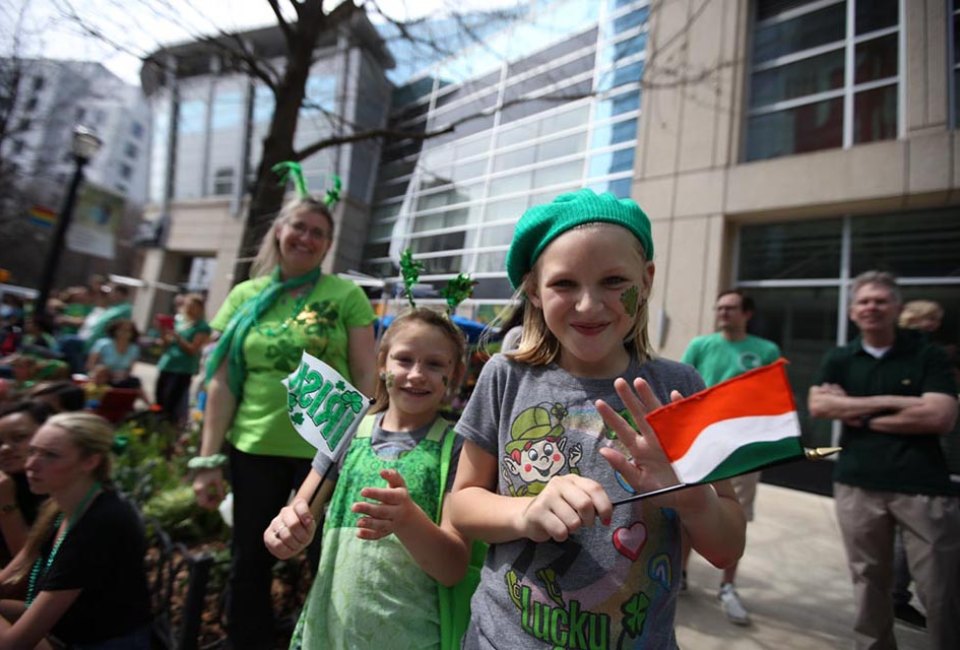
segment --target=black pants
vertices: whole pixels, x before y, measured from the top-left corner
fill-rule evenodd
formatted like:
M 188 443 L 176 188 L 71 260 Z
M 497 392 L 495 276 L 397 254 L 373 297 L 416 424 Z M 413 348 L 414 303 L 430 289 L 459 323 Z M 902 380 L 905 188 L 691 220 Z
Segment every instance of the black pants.
M 228 636 L 232 648 L 258 650 L 274 647 L 273 603 L 271 598 L 272 568 L 277 560 L 266 550 L 262 535 L 272 519 L 288 501 L 291 490 L 296 491 L 310 471 L 311 460 L 248 454 L 231 447 L 229 453 L 231 485 L 233 494 L 233 518 L 232 557 L 227 610 Z M 320 536 L 319 529 L 308 553 L 314 568 L 319 557 Z
M 165 371 L 161 371 L 158 376 L 155 391 L 155 401 L 160 405 L 165 416 L 171 421 L 179 424 L 184 421 L 186 413 L 183 409 L 184 399 L 189 391 L 192 379 L 191 374 Z

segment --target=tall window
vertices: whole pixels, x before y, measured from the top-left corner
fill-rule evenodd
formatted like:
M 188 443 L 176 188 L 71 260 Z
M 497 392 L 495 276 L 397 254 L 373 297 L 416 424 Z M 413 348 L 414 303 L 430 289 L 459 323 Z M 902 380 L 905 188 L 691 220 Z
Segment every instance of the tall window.
M 649 0 L 613 0 L 586 2 L 579 0 L 544 1 L 529 4 L 540 8 L 531 18 L 520 21 L 494 40 L 509 45 L 500 57 L 487 58 L 492 49 L 486 48 L 468 65 L 469 52 L 428 72 L 437 79 L 432 89 L 416 82 L 395 94 L 393 120 L 402 130 L 433 129 L 458 123 L 455 132 L 423 142 L 414 139 L 386 144 L 377 183 L 372 221 L 362 270 L 385 277 L 395 274 L 395 259 L 406 246 L 426 265 L 425 283 L 466 270 L 476 278 L 474 300 L 506 301 L 512 293 L 504 269 L 504 262 L 517 220 L 529 206 L 550 201 L 558 194 L 582 187 L 626 197 L 631 191 L 648 32 Z
M 754 333 L 777 342 L 791 363 L 788 369 L 799 409 L 806 443 L 815 446 L 831 444 L 832 432 L 829 420 L 810 419 L 806 412 L 806 394 L 816 375 L 824 353 L 832 347 L 852 339 L 858 331 L 847 318 L 848 280 L 867 270 L 883 270 L 897 274 L 905 301 L 920 299 L 936 300 L 946 309 L 942 328 L 932 336 L 936 341 L 955 347 L 960 337 L 960 256 L 960 223 L 953 209 L 923 211 L 741 226 L 739 233 L 736 276 L 738 286 L 747 288 L 757 301 L 757 312 L 750 325 Z M 960 453 L 960 446 L 955 446 L 954 454 Z
M 753 43 L 746 136 L 745 160 L 756 160 L 894 138 L 898 136 L 901 33 L 899 22 L 900 0 L 757 0 L 753 25 Z

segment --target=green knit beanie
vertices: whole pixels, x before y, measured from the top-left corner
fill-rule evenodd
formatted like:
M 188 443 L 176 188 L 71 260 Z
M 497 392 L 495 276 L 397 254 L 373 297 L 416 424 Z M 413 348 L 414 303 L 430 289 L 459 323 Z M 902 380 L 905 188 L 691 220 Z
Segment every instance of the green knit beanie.
M 512 287 L 516 290 L 547 245 L 560 235 L 577 226 L 589 223 L 604 222 L 622 226 L 634 234 L 641 243 L 647 260 L 653 260 L 653 245 L 650 221 L 637 203 L 629 199 L 618 199 L 611 193 L 597 194 L 588 188 L 559 195 L 551 203 L 533 206 L 524 213 L 516 226 L 513 239 L 506 258 L 507 273 Z

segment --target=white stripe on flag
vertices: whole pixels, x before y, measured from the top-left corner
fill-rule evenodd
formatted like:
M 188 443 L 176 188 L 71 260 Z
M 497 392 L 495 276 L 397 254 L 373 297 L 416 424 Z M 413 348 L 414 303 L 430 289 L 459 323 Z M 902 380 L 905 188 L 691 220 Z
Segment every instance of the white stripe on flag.
M 685 483 L 695 483 L 707 476 L 740 447 L 755 443 L 780 441 L 785 438 L 798 436 L 800 430 L 798 416 L 794 410 L 783 414 L 772 416 L 752 416 L 728 419 L 711 424 L 702 430 L 685 455 L 674 462 L 673 467 L 680 480 Z

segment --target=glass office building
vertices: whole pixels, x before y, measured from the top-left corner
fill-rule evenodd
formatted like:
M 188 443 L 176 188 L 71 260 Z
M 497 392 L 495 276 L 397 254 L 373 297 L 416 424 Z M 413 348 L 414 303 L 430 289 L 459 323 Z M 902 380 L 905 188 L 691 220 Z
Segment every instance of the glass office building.
M 476 281 L 472 314 L 487 319 L 495 310 L 478 306 L 506 304 L 512 294 L 504 268 L 505 255 L 518 217 L 531 205 L 544 202 L 567 190 L 584 187 L 630 197 L 641 102 L 641 79 L 645 64 L 649 2 L 555 0 L 531 3 L 526 13 L 510 26 L 453 59 L 435 65 L 395 89 L 391 120 L 393 127 L 416 133 L 450 132 L 423 140 L 413 137 L 384 147 L 362 270 L 378 277 L 396 276 L 398 254 L 408 247 L 425 266 L 421 281 L 441 284 L 461 271 L 470 273 Z

